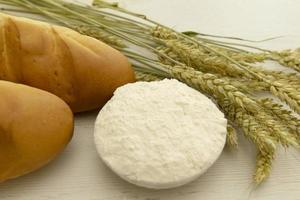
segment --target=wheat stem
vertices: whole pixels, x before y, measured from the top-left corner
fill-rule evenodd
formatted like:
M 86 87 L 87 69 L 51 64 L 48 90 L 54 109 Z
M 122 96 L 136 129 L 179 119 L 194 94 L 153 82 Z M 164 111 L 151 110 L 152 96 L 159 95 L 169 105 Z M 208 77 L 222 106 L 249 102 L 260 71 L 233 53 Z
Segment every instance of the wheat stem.
M 272 162 L 274 159 L 274 153 L 264 154 L 263 154 L 260 152 L 257 153 L 256 162 L 256 170 L 254 175 L 254 179 L 257 185 L 263 182 L 270 174 L 271 170 Z
M 237 149 L 238 147 L 238 139 L 236 130 L 231 124 L 227 124 L 227 131 L 226 144 L 229 148 L 233 149 Z

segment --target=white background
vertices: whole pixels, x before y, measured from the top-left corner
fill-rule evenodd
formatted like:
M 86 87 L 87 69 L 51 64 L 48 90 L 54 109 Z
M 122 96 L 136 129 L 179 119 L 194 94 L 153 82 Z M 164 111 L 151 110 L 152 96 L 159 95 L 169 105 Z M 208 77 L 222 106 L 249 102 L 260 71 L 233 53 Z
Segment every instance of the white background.
M 271 176 L 264 184 L 257 188 L 252 184 L 251 175 L 254 169 L 255 151 L 249 143 L 241 137 L 239 150 L 236 152 L 225 149 L 219 160 L 207 173 L 191 184 L 177 189 L 157 191 L 139 188 L 123 181 L 108 169 L 104 165 L 98 157 L 93 142 L 93 125 L 97 112 L 76 115 L 75 134 L 73 140 L 62 155 L 46 167 L 36 172 L 0 185 L 0 200 L 48 200 L 52 199 L 71 200 L 201 200 L 219 200 L 223 199 L 238 200 L 248 199 L 263 200 L 275 200 L 279 199 L 292 200 L 300 200 L 300 152 L 296 150 L 282 150 L 278 153 Z M 179 30 L 195 30 L 207 33 L 244 37 L 251 39 L 262 39 L 266 37 L 284 35 L 284 38 L 261 44 L 260 46 L 276 49 L 300 47 L 300 1 L 294 0 L 172 0 L 122 0 L 121 5 L 136 11 L 146 14 L 152 18 Z

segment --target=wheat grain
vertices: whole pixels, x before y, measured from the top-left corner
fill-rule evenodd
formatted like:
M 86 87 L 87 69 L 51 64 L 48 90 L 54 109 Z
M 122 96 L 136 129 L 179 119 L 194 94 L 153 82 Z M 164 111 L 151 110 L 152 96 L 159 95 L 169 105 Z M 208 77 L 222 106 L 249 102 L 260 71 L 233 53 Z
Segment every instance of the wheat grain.
M 273 95 L 277 96 L 279 99 L 288 104 L 290 108 L 291 108 L 299 114 L 300 114 L 300 93 L 292 87 L 289 86 L 275 81 L 271 87 L 270 86 L 270 91 L 271 91 Z
M 262 81 L 255 80 L 241 79 L 231 77 L 230 77 L 223 76 L 218 78 L 221 78 L 227 81 L 232 85 L 245 93 L 251 93 L 255 92 L 268 91 L 269 89 L 269 84 L 266 83 Z
M 225 113 L 228 119 L 234 122 L 243 130 L 244 135 L 250 139 L 257 147 L 260 151 L 266 154 L 267 154 L 276 150 L 276 142 L 274 137 L 268 132 L 267 128 L 261 125 L 259 121 L 254 117 L 248 113 L 243 109 L 234 105 L 230 100 L 226 98 L 227 99 L 219 100 L 218 103 Z
M 229 148 L 233 149 L 237 149 L 238 145 L 238 139 L 236 130 L 231 124 L 227 124 L 227 131 L 226 144 Z
M 251 98 L 241 92 L 236 88 L 224 80 L 218 78 L 212 74 L 204 73 L 197 71 L 192 68 L 185 68 L 185 69 L 181 66 L 175 66 L 173 67 L 169 67 L 170 73 L 173 77 L 184 82 L 192 87 L 195 87 L 200 90 L 218 99 L 227 98 L 231 99 L 235 104 L 245 109 L 249 112 L 257 112 L 260 110 L 260 106 Z
M 289 128 L 291 132 L 298 136 L 300 136 L 300 119 L 294 116 L 292 112 L 291 111 L 284 108 L 283 105 L 276 103 L 275 103 L 273 99 L 265 98 L 267 99 L 263 99 L 259 100 L 259 101 L 263 107 L 273 115 L 274 115 L 279 119 Z
M 187 65 L 195 68 L 204 72 L 213 73 L 217 73 L 223 75 L 238 76 L 242 76 L 243 72 L 235 67 L 235 66 L 226 59 L 215 54 L 202 47 L 193 45 L 193 44 L 182 41 L 183 40 L 169 40 L 165 41 L 165 45 L 174 53 Z
M 273 116 L 268 112 L 263 109 L 258 113 L 253 116 L 264 125 L 268 130 L 273 137 L 281 144 L 286 147 L 291 146 L 298 148 L 299 148 L 299 143 L 297 135 L 293 134 L 286 125 L 279 120 L 276 120 L 276 117 Z
M 254 175 L 254 179 L 257 185 L 263 182 L 270 174 L 272 163 L 272 162 L 274 158 L 274 153 L 264 154 L 263 154 L 260 152 L 257 153 L 256 162 L 256 170 Z
M 278 52 L 275 51 L 270 54 L 269 57 L 271 59 L 278 62 L 282 65 L 293 69 L 299 72 L 300 72 L 300 49 L 297 49 L 293 51 L 289 49 L 286 50 Z
M 105 32 L 105 31 L 98 28 L 85 25 L 73 25 L 69 27 L 77 31 L 82 34 L 95 38 L 106 43 L 116 47 L 125 48 L 126 46 L 126 45 L 123 40 L 118 38 L 115 36 Z
M 136 71 L 135 72 L 135 76 L 137 81 L 144 81 L 148 82 L 155 81 L 159 81 L 164 79 L 164 77 L 161 77 L 153 74 L 140 72 Z

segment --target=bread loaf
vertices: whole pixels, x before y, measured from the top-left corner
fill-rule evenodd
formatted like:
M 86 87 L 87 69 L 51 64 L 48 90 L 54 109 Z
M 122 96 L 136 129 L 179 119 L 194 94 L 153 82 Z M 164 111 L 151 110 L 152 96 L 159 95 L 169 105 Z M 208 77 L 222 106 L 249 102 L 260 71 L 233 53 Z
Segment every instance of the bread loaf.
M 82 35 L 70 29 L 32 20 L 0 14 L 0 79 L 24 84 L 51 92 L 64 100 L 71 108 L 73 112 L 77 112 L 86 111 L 101 107 L 109 100 L 116 88 L 134 80 L 134 73 L 126 57 L 121 54 L 121 53 L 96 39 Z
M 0 81 L 0 168 L 0 182 L 26 174 L 43 166 L 55 157 L 58 153 L 62 151 L 71 138 L 73 131 L 73 116 L 72 112 L 66 103 L 54 95 L 38 89 L 5 81 Z

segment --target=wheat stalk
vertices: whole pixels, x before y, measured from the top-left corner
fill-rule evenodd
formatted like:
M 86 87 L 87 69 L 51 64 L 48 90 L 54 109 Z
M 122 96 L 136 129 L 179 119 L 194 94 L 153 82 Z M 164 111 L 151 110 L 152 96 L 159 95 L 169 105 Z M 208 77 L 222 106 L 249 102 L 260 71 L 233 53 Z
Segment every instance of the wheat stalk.
M 294 88 L 282 83 L 275 81 L 271 87 L 270 88 L 271 93 L 276 96 L 281 100 L 289 105 L 290 107 L 291 108 L 299 114 L 300 114 L 300 92 L 299 92 L 295 89 Z
M 236 62 L 233 62 L 229 59 L 216 54 L 215 50 L 212 50 L 212 48 L 207 48 L 207 46 L 202 46 L 185 40 L 173 31 L 165 28 L 158 27 L 152 31 L 152 35 L 156 37 L 163 40 L 167 48 L 171 50 L 175 54 L 187 65 L 197 67 L 196 69 L 206 72 L 218 73 L 222 75 L 226 75 L 241 76 L 238 74 L 242 74 L 245 78 L 249 78 L 248 73 L 243 71 L 244 67 L 242 70 L 236 66 Z M 294 87 L 295 85 L 290 86 L 281 81 L 272 82 L 275 80 L 264 76 L 267 71 L 261 70 L 259 68 L 255 68 L 249 65 L 243 66 L 255 74 L 254 78 L 261 79 L 260 77 L 265 77 L 263 79 L 269 86 L 269 91 L 276 96 L 286 103 L 297 112 L 300 113 L 300 95 Z M 163 34 L 159 34 L 160 30 Z
M 276 139 L 268 132 L 267 128 L 260 125 L 259 121 L 254 117 L 248 113 L 243 109 L 240 108 L 235 105 L 228 99 L 222 99 L 224 100 L 219 100 L 218 103 L 225 113 L 228 119 L 231 121 L 235 122 L 243 131 L 244 135 L 250 139 L 257 147 L 260 151 L 266 154 L 269 152 L 272 152 L 276 150 Z
M 297 49 L 293 51 L 289 49 L 286 50 L 278 52 L 275 51 L 273 52 L 269 55 L 269 59 L 279 62 L 282 65 L 293 69 L 299 72 L 300 72 L 300 49 Z
M 232 125 L 228 123 L 227 126 L 227 130 L 226 145 L 227 146 L 232 149 L 237 149 L 238 147 L 238 138 L 236 130 Z
M 263 154 L 260 152 L 257 153 L 256 162 L 256 170 L 254 175 L 254 179 L 257 184 L 259 184 L 263 182 L 270 174 L 271 170 L 272 162 L 274 158 L 274 153 L 264 154 Z
M 268 91 L 269 89 L 269 85 L 266 83 L 261 81 L 255 80 L 242 79 L 230 77 L 222 76 L 222 79 L 227 81 L 232 85 L 245 93 L 251 93 L 264 91 Z
M 73 29 L 77 31 L 82 34 L 90 36 L 109 44 L 112 46 L 116 47 L 125 48 L 126 46 L 126 45 L 123 40 L 122 40 L 115 36 L 104 31 L 103 30 L 93 26 L 82 25 L 78 25 L 72 24 L 74 25 L 69 25 L 68 27 Z
M 169 41 L 165 41 L 165 44 L 167 48 L 168 48 L 179 57 L 181 61 L 182 61 L 187 65 L 195 68 L 204 72 L 213 73 L 217 73 L 221 75 L 240 76 L 243 74 L 240 70 L 235 67 L 227 60 L 206 50 L 206 49 L 202 47 L 198 47 L 192 44 L 184 42 L 185 41 L 179 40 L 167 40 Z
M 135 71 L 135 76 L 137 81 L 144 81 L 148 82 L 155 81 L 159 81 L 164 79 L 164 77 L 159 76 L 149 73 L 147 73 L 143 72 Z
M 283 123 L 288 127 L 293 134 L 299 137 L 300 135 L 300 119 L 294 116 L 291 111 L 284 108 L 283 105 L 276 103 L 275 103 L 273 99 L 267 98 L 265 99 L 261 99 L 260 102 L 263 107 L 273 115 L 277 117 Z
M 273 116 L 268 112 L 263 109 L 258 113 L 253 116 L 259 121 L 269 130 L 270 134 L 271 135 L 281 144 L 286 147 L 291 146 L 298 148 L 299 148 L 299 144 L 297 136 L 295 134 L 291 133 L 288 127 L 280 121 L 276 120 L 276 117 Z

